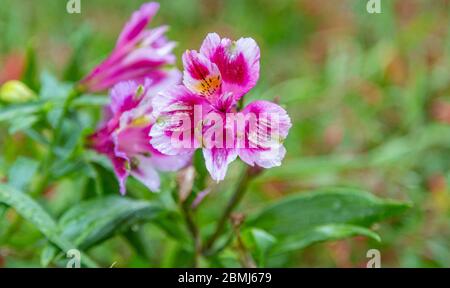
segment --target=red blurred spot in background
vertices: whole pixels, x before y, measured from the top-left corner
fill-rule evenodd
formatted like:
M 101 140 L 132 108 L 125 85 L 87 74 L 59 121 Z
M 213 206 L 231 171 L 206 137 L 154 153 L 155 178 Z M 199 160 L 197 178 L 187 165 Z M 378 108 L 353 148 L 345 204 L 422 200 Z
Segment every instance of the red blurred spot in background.
M 433 193 L 438 193 L 446 190 L 446 179 L 444 175 L 440 173 L 435 173 L 437 174 L 431 175 L 432 176 L 428 177 L 427 182 L 428 190 Z
M 331 150 L 338 146 L 341 142 L 342 142 L 344 133 L 343 128 L 341 125 L 334 123 L 325 128 L 323 139 L 325 145 L 327 149 L 327 150 Z
M 353 266 L 351 260 L 350 261 L 351 248 L 347 240 L 342 240 L 340 241 L 335 241 L 327 243 L 327 247 L 329 251 L 331 256 L 335 263 L 337 267 L 342 268 L 349 268 Z
M 13 52 L 0 58 L 0 67 L 2 67 L 0 70 L 0 84 L 10 80 L 19 80 L 24 70 L 25 64 L 25 58 L 23 54 L 17 52 Z
M 442 100 L 436 100 L 432 102 L 430 112 L 433 119 L 439 122 L 447 124 L 450 124 L 450 103 Z
M 392 56 L 385 69 L 385 76 L 387 80 L 391 83 L 401 86 L 405 85 L 409 77 L 408 72 L 408 62 L 407 62 L 405 57 L 401 56 L 398 52 Z

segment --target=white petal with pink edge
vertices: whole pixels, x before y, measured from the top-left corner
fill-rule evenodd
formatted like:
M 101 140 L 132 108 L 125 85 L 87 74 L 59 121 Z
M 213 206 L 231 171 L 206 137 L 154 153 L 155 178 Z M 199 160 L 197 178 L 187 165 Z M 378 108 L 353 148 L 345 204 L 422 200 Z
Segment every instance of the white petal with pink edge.
M 213 180 L 217 181 L 217 182 L 221 181 L 225 178 L 229 164 L 235 160 L 237 156 L 236 149 L 216 148 L 208 149 L 204 148 L 203 153 L 207 170 L 208 170 Z

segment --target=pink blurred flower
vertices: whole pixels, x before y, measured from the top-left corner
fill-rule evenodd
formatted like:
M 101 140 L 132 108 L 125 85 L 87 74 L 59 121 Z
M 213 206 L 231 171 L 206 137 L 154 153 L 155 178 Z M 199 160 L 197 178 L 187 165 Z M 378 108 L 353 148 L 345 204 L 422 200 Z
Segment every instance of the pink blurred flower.
M 98 92 L 110 88 L 119 82 L 128 80 L 141 81 L 146 78 L 152 79 L 155 82 L 162 81 L 169 72 L 165 71 L 164 66 L 175 63 L 175 56 L 171 53 L 176 43 L 167 40 L 164 35 L 168 28 L 167 26 L 163 26 L 152 29 L 145 29 L 148 24 L 159 9 L 159 3 L 150 2 L 142 5 L 138 11 L 134 12 L 131 18 L 126 24 L 121 33 L 114 49 L 108 58 L 92 70 L 88 76 L 81 81 L 81 85 L 87 90 L 91 92 Z
M 237 111 L 237 101 L 255 86 L 259 77 L 260 49 L 252 38 L 242 38 L 234 42 L 226 38 L 222 39 L 216 34 L 208 34 L 199 51 L 186 51 L 183 56 L 184 72 L 183 85 L 179 85 L 165 91 L 154 98 L 154 113 L 158 116 L 157 124 L 153 126 L 150 132 L 152 145 L 161 152 L 170 155 L 189 155 L 197 148 L 202 148 L 207 168 L 213 179 L 217 181 L 223 180 L 226 174 L 228 165 L 239 156 L 247 165 L 269 168 L 280 165 L 286 151 L 282 143 L 287 136 L 291 125 L 291 121 L 285 110 L 276 104 L 268 101 L 254 101 L 241 111 Z
M 179 78 L 178 71 L 157 85 L 151 80 L 145 80 L 143 86 L 134 81 L 121 82 L 113 87 L 110 94 L 112 103 L 106 108 L 106 120 L 97 131 L 89 137 L 90 146 L 98 152 L 105 155 L 111 160 L 120 185 L 120 190 L 123 195 L 126 191 L 125 186 L 127 177 L 131 175 L 140 181 L 152 191 L 158 191 L 160 183 L 158 171 L 175 171 L 184 167 L 191 161 L 191 155 L 187 154 L 176 156 L 165 155 L 156 150 L 150 143 L 149 132 L 155 121 L 153 115 L 152 98 L 164 87 L 177 83 Z

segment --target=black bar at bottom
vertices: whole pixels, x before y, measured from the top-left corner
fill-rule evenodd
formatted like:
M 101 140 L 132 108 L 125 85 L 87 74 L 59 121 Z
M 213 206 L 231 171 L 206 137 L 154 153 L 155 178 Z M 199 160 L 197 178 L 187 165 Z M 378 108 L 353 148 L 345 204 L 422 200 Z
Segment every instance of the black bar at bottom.
M 438 281 L 437 277 L 447 278 L 450 270 L 444 269 L 393 269 L 389 268 L 373 269 L 325 269 L 317 268 L 299 269 L 295 268 L 267 269 L 148 269 L 116 269 L 0 269 L 0 277 L 1 281 L 11 280 L 17 285 L 24 281 L 48 283 L 54 282 L 59 276 L 65 282 L 72 284 L 88 285 L 110 283 L 120 285 L 125 288 L 138 283 L 144 287 L 243 287 L 305 287 L 311 285 L 329 284 L 333 285 L 342 284 L 358 287 L 370 285 L 402 284 L 402 288 L 407 284 L 420 280 L 431 279 Z

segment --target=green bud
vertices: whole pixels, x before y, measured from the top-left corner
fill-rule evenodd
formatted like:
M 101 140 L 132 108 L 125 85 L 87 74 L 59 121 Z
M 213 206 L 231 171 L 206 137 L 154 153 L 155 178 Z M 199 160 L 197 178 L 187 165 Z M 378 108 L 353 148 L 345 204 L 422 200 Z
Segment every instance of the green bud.
M 0 88 L 0 100 L 9 103 L 22 103 L 30 101 L 36 99 L 37 95 L 28 87 L 23 83 L 14 79 L 3 84 Z

